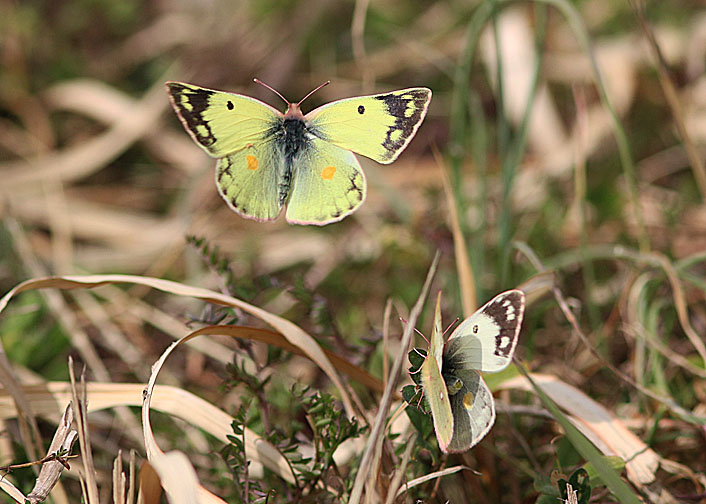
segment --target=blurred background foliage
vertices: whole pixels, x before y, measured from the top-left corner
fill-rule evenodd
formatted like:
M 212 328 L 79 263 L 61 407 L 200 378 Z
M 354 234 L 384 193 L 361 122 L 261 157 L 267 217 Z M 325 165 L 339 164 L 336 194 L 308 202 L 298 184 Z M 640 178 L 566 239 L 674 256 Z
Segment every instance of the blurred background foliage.
M 445 320 L 464 315 L 457 253 L 460 239 L 468 248 L 476 305 L 548 267 L 588 340 L 580 340 L 553 298 L 547 297 L 529 306 L 517 354 L 532 371 L 558 376 L 605 407 L 672 465 L 653 470 L 653 482 L 630 483 L 652 502 L 664 490 L 666 502 L 703 499 L 706 486 L 704 452 L 704 355 L 697 342 L 705 337 L 706 187 L 702 161 L 706 142 L 706 10 L 700 1 L 647 2 L 642 25 L 637 4 L 604 0 L 512 2 L 382 0 L 358 1 L 0 0 L 0 286 L 4 292 L 28 277 L 63 274 L 126 273 L 155 276 L 231 294 L 297 323 L 326 347 L 382 378 L 384 361 L 408 351 L 395 346 L 402 329 L 394 317 L 406 317 L 437 249 L 442 257 L 432 291 L 444 290 Z M 428 116 L 410 146 L 392 166 L 360 159 L 370 187 L 367 201 L 353 216 L 322 228 L 251 222 L 229 211 L 214 187 L 214 162 L 193 144 L 170 109 L 163 81 L 174 80 L 246 94 L 283 109 L 280 99 L 251 80 L 256 76 L 294 102 L 325 80 L 332 82 L 305 102 L 305 112 L 337 98 L 422 85 L 434 90 Z M 92 351 L 105 366 L 101 372 L 89 367 L 95 381 L 140 382 L 168 342 L 187 333 L 192 319 L 262 325 L 238 310 L 216 313 L 199 301 L 174 298 L 138 287 L 81 292 L 25 294 L 0 318 L 0 334 L 5 351 L 24 381 L 67 379 L 66 358 L 71 354 L 83 362 Z M 585 461 L 554 422 L 521 407 L 542 409 L 534 395 L 505 391 L 500 395 L 512 415 L 500 414 L 496 428 L 476 449 L 441 464 L 462 463 L 473 469 L 416 487 L 405 498 L 484 502 L 534 502 L 546 495 L 552 469 L 571 472 Z M 246 349 L 225 343 L 256 363 L 253 383 L 226 373 L 223 363 L 191 347 L 168 364 L 169 383 L 185 387 L 233 413 L 243 394 L 272 402 L 271 421 L 240 415 L 256 431 L 296 436 L 290 425 L 302 425 L 304 403 L 291 399 L 294 382 L 336 394 L 314 363 L 254 343 Z M 186 451 L 203 451 L 193 459 L 205 484 L 225 498 L 238 493 L 221 476 L 229 467 L 192 434 L 192 446 L 181 445 L 178 432 L 187 426 L 166 422 L 166 442 Z M 142 449 L 138 441 L 110 430 L 127 428 L 104 413 L 96 424 L 97 470 L 107 472 L 117 447 Z M 410 480 L 440 467 L 434 441 L 420 441 L 405 478 Z M 697 416 L 688 418 L 618 377 L 605 363 Z M 374 415 L 377 393 L 351 382 L 367 414 Z M 381 339 L 386 301 L 392 300 L 391 344 L 384 348 Z M 339 467 L 344 482 L 356 475 L 356 454 Z M 292 496 L 271 474 L 258 484 Z M 431 308 L 427 306 L 417 327 L 430 331 Z M 2 464 L 23 456 L 6 444 Z M 599 484 L 592 499 L 615 499 Z M 450 209 L 459 212 L 459 228 L 453 228 Z M 233 387 L 218 388 L 229 375 Z M 269 377 L 259 393 L 254 384 Z

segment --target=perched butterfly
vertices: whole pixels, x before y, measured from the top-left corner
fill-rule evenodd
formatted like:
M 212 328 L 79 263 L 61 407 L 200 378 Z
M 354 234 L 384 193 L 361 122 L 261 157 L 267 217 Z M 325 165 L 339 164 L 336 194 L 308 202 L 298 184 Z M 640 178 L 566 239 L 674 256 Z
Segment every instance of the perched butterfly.
M 173 106 L 187 131 L 210 156 L 217 158 L 216 182 L 221 195 L 233 210 L 245 217 L 261 221 L 273 220 L 278 217 L 283 206 L 287 205 L 286 218 L 289 223 L 323 225 L 340 220 L 357 209 L 366 197 L 366 179 L 354 152 L 385 164 L 393 162 L 412 139 L 425 116 L 432 94 L 428 88 L 412 88 L 374 95 L 342 99 L 320 107 L 303 116 L 300 104 L 325 83 L 296 104 L 290 103 L 276 91 L 255 79 L 287 102 L 288 110 L 283 114 L 271 106 L 248 96 L 207 89 L 179 82 L 168 82 L 166 86 Z
M 453 332 L 445 344 L 443 340 L 440 307 L 441 292 L 437 299 L 434 323 L 427 356 L 421 368 L 421 383 L 430 408 L 438 442 L 442 452 L 462 452 L 468 450 L 482 439 L 493 425 L 495 418 L 494 398 L 478 371 L 493 372 L 501 371 L 511 362 L 523 318 L 525 303 L 524 293 L 519 290 L 509 290 L 498 295 L 462 322 Z

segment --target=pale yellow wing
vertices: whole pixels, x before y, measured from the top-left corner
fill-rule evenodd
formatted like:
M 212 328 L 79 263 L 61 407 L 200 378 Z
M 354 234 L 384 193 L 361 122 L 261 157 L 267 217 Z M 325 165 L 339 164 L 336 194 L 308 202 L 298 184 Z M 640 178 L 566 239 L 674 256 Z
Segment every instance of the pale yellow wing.
M 284 175 L 284 160 L 279 149 L 275 148 L 270 140 L 256 143 L 218 160 L 216 175 L 216 184 L 221 195 L 233 210 L 245 217 L 261 221 L 274 220 L 279 215 L 287 193 L 280 194 L 280 185 Z
M 271 129 L 282 122 L 283 116 L 278 110 L 258 100 L 242 95 L 213 90 L 179 82 L 166 82 L 166 88 L 173 106 L 185 129 L 200 146 L 211 156 L 219 158 L 232 153 L 263 140 Z
M 441 292 L 438 293 L 435 313 L 434 324 L 427 356 L 421 368 L 421 381 L 426 399 L 431 410 L 434 426 L 438 442 L 442 451 L 446 451 L 447 447 L 451 441 L 454 430 L 454 417 L 452 411 L 449 394 L 442 372 L 443 337 L 440 307 Z
M 365 156 L 384 164 L 392 163 L 410 142 L 426 114 L 432 93 L 428 88 L 410 88 L 386 93 L 338 100 L 317 108 L 305 116 L 310 132 L 320 138 L 343 148 Z
M 323 225 L 341 220 L 359 207 L 366 197 L 366 184 L 365 177 L 356 158 L 351 152 L 314 137 L 310 139 L 307 147 L 293 160 L 292 185 L 286 213 L 287 221 L 291 223 Z
M 451 440 L 454 428 L 454 421 L 448 391 L 445 382 L 439 369 L 440 365 L 435 356 L 430 353 L 424 362 L 421 369 L 421 381 L 426 399 L 430 407 L 437 439 L 441 449 L 445 452 Z

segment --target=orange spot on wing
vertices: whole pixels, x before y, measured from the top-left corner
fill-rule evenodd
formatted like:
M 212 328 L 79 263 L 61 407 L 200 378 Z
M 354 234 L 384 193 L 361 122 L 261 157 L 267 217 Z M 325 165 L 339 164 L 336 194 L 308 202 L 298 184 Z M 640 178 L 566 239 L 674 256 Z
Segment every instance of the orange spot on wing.
M 326 180 L 330 180 L 333 178 L 336 171 L 336 167 L 332 166 L 328 166 L 321 172 L 321 177 Z
M 258 161 L 256 157 L 251 155 L 249 155 L 245 158 L 247 159 L 248 169 L 251 170 L 257 170 L 258 166 Z
M 470 392 L 468 392 L 464 397 L 463 402 L 465 407 L 467 408 L 471 408 L 473 404 L 474 398 L 474 394 Z

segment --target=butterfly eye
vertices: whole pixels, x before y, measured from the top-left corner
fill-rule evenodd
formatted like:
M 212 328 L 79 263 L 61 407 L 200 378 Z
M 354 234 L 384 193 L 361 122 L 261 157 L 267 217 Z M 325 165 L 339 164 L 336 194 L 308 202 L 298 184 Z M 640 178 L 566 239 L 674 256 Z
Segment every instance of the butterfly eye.
M 478 325 L 474 325 L 472 329 L 473 333 L 476 334 L 477 334 L 479 329 Z
M 362 115 L 365 111 L 365 107 L 363 105 L 359 105 L 357 111 L 358 109 L 358 113 Z
M 455 395 L 459 391 L 460 391 L 463 386 L 463 381 L 457 377 L 453 377 L 452 379 L 448 379 L 446 383 L 449 395 Z

